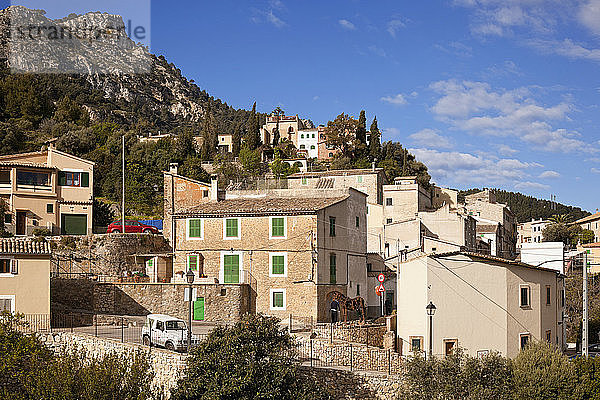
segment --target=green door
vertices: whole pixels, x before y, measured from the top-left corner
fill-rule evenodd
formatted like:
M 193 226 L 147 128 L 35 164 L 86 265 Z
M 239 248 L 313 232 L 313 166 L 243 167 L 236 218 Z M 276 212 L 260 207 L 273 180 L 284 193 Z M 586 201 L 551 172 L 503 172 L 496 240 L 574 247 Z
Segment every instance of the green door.
M 87 235 L 87 215 L 83 214 L 61 214 L 61 234 L 68 235 Z
M 204 299 L 203 297 L 199 297 L 196 301 L 193 302 L 193 319 L 196 321 L 203 321 L 204 319 Z

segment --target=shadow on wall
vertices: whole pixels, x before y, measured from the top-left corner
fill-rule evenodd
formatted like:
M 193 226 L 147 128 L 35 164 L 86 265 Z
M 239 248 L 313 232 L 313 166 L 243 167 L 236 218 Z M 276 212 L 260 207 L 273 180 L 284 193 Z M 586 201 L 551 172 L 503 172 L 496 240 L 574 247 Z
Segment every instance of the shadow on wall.
M 300 367 L 300 373 L 309 379 L 320 383 L 326 390 L 330 396 L 335 399 L 375 399 L 379 398 L 376 392 L 371 386 L 370 382 L 365 378 L 353 372 L 334 369 L 322 368 L 316 368 Z M 395 397 L 388 397 L 392 399 Z

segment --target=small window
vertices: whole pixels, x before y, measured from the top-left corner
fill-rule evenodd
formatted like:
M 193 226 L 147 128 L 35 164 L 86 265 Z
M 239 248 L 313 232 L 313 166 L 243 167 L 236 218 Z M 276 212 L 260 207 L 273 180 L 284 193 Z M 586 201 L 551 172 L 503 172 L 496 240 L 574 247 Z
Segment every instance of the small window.
M 9 259 L 0 259 L 0 274 L 7 274 L 11 272 L 11 260 Z
M 329 154 L 330 159 L 332 156 L 333 158 L 333 154 L 331 151 Z
M 301 134 L 301 139 L 304 139 L 304 134 Z
M 207 190 L 203 190 L 203 197 L 205 198 L 209 197 L 209 191 Z
M 315 145 L 311 145 L 310 148 L 311 150 L 315 150 L 316 146 L 315 148 Z
M 197 271 L 199 270 L 199 255 L 197 254 L 189 254 L 187 258 L 187 268 L 188 270 Z
M 305 149 L 305 145 L 303 144 L 301 144 L 300 147 L 300 149 Z
M 271 289 L 271 303 L 270 308 L 273 310 L 285 310 L 285 304 L 286 302 L 285 297 L 286 297 L 285 293 L 285 289 Z
M 189 219 L 187 220 L 188 226 L 187 225 L 188 229 L 187 231 L 188 235 L 188 239 L 202 239 L 202 219 Z
M 47 206 L 47 213 L 50 214 L 54 213 L 54 205 L 52 203 L 48 203 Z
M 444 352 L 445 356 L 449 356 L 453 353 L 457 346 L 457 339 L 448 339 L 444 340 Z
M 357 183 L 362 183 L 363 181 L 363 177 L 361 176 L 357 176 Z
M 4 223 L 7 224 L 12 224 L 12 214 L 8 213 L 7 212 L 4 216 Z
M 301 180 L 301 184 L 303 185 L 307 185 L 307 179 L 306 177 L 302 177 Z
M 330 257 L 330 284 L 336 284 L 336 272 L 337 274 L 336 267 L 336 254 L 331 252 Z
M 421 352 L 422 348 L 422 342 L 423 338 L 421 337 L 410 337 L 410 351 L 413 352 Z
M 315 138 L 315 134 L 313 132 L 312 137 L 313 138 Z
M 226 296 L 227 294 L 227 290 L 226 288 L 222 288 L 220 291 L 220 296 Z
M 225 221 L 225 238 L 230 239 L 235 238 L 239 238 L 239 219 L 237 218 L 226 218 Z
M 331 237 L 335 237 L 336 235 L 336 218 L 330 216 L 329 219 L 329 236 Z
M 524 308 L 529 307 L 530 307 L 530 290 L 529 286 L 521 286 L 520 289 L 520 307 Z
M 551 330 L 547 330 L 546 333 L 546 340 L 548 343 L 552 343 L 551 334 Z
M 386 198 L 386 206 L 392 206 L 393 202 L 393 199 L 391 198 Z
M 8 170 L 0 170 L 0 184 L 10 184 L 10 171 Z
M 285 218 L 283 217 L 272 217 L 271 220 L 271 237 L 276 238 L 282 238 L 286 236 L 285 233 Z
M 15 311 L 14 306 L 14 296 L 0 296 L 0 313 L 5 312 L 11 312 L 11 313 Z
M 550 286 L 546 286 L 546 304 L 547 306 L 551 305 L 551 288 Z
M 432 247 L 431 251 L 432 249 L 432 253 L 433 252 L 437 251 L 437 248 L 436 247 Z
M 524 349 L 527 345 L 529 343 L 530 335 L 529 333 L 524 333 L 526 334 L 520 334 L 520 349 Z
M 360 284 L 356 284 L 356 296 L 360 296 Z
M 355 225 L 358 229 L 360 226 L 360 220 L 359 216 L 356 216 L 355 219 Z
M 386 220 L 386 224 L 391 224 L 392 222 L 392 218 L 387 218 Z

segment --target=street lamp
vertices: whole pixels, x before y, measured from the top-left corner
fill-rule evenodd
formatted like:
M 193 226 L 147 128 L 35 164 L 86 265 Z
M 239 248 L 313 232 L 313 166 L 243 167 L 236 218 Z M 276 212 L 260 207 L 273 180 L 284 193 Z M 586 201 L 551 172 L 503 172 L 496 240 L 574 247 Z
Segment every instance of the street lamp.
M 426 310 L 427 314 L 429 317 L 429 355 L 431 358 L 432 354 L 432 334 L 433 318 L 433 314 L 434 316 L 436 310 L 436 306 L 430 301 L 430 303 L 426 306 Z
M 193 271 L 189 269 L 186 274 L 186 279 L 189 286 L 189 300 L 188 319 L 188 323 L 187 346 L 188 354 L 191 347 L 192 329 L 192 285 L 195 279 L 195 275 Z

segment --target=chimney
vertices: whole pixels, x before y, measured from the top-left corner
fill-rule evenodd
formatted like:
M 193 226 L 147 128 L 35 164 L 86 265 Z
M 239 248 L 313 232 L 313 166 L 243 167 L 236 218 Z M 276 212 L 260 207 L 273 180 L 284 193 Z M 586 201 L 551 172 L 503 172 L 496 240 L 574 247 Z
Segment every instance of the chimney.
M 213 201 L 217 201 L 218 199 L 218 175 L 214 174 L 212 175 L 211 176 L 211 181 L 210 196 L 210 200 Z
M 375 169 L 375 163 L 373 160 L 372 165 L 372 170 L 374 173 Z
M 173 174 L 178 174 L 178 163 L 170 163 L 169 166 L 169 172 Z

